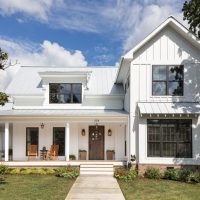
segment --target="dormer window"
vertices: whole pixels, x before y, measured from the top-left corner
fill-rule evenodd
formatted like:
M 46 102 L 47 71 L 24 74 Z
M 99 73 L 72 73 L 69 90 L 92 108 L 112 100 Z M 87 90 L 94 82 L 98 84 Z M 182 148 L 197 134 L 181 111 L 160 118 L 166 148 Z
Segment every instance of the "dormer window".
M 68 103 L 81 103 L 82 101 L 82 84 L 78 83 L 50 83 L 49 86 L 49 103 L 65 104 Z
M 169 66 L 165 65 L 161 65 L 157 66 L 155 65 L 153 66 L 152 67 L 152 95 L 159 96 L 169 95 L 170 96 L 183 96 L 183 83 L 184 67 L 181 65 L 175 65 Z

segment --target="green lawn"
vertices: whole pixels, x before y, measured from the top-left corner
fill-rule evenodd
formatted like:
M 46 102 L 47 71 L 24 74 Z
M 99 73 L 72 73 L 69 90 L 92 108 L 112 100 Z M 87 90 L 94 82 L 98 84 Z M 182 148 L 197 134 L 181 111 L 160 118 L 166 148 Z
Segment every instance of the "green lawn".
M 135 180 L 130 182 L 128 182 L 118 181 L 122 190 L 126 200 L 200 200 L 200 184 L 191 184 L 173 181 L 165 180 L 154 180 L 142 178 L 139 178 Z
M 0 182 L 0 200 L 64 200 L 66 196 L 74 182 L 74 180 L 69 180 L 64 178 L 60 178 L 52 175 L 53 176 L 47 175 L 13 175 L 9 176 L 6 176 L 5 181 L 5 183 Z

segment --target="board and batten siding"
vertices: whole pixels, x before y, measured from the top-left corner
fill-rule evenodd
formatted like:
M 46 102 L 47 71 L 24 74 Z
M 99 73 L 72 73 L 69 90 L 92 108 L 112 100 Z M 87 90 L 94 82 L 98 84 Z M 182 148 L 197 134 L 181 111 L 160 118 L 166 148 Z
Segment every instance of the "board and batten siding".
M 149 101 L 147 102 L 156 101 L 161 101 L 165 102 L 172 101 L 185 101 L 194 102 L 200 100 L 199 96 L 200 86 L 200 66 L 199 62 L 200 56 L 200 52 L 193 46 L 187 41 L 172 29 L 170 27 L 166 27 L 165 29 L 158 34 L 150 41 L 139 50 L 133 55 L 134 58 L 131 64 L 131 78 L 132 76 L 131 85 L 133 95 L 131 98 L 132 105 L 131 106 L 134 111 L 136 104 L 133 102 L 144 101 Z M 180 97 L 164 96 L 152 96 L 152 65 L 184 65 L 184 95 Z

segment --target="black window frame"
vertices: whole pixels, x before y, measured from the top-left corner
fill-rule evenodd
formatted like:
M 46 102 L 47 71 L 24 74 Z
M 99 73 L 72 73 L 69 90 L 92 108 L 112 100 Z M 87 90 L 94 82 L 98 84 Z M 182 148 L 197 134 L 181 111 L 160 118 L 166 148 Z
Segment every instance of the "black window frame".
M 49 104 L 81 104 L 82 102 L 82 83 L 49 83 Z M 57 93 L 51 93 L 51 85 L 55 85 L 55 84 L 59 85 L 59 88 L 61 84 L 68 85 L 70 85 L 70 102 L 52 102 L 51 97 L 52 94 L 58 94 L 59 96 L 64 94 L 66 93 L 61 93 L 60 91 Z M 73 92 L 73 85 L 80 85 L 81 90 L 80 94 L 78 93 Z M 81 99 L 80 97 L 80 102 L 74 102 L 73 100 L 73 96 L 74 94 L 79 95 L 80 95 Z
M 28 136 L 28 129 L 36 129 L 37 131 L 37 145 L 36 143 L 37 147 L 37 154 L 39 150 L 39 128 L 37 127 L 26 127 L 26 156 L 28 156 L 28 139 L 27 141 L 28 137 L 27 134 Z M 33 145 L 35 145 L 34 143 Z
M 162 157 L 183 158 L 191 158 L 193 157 L 193 153 L 192 148 L 193 150 L 192 132 L 192 119 L 147 119 L 147 157 Z M 166 125 L 172 124 L 173 121 L 176 128 L 177 127 L 175 134 L 175 140 L 167 141 L 168 140 L 163 140 L 163 131 L 161 131 L 161 127 L 163 124 Z M 149 140 L 148 125 L 150 124 L 154 124 L 159 125 L 160 129 L 160 135 L 159 133 L 160 140 L 155 141 Z M 174 143 L 176 146 L 176 156 L 164 156 L 163 149 L 163 144 L 166 143 Z M 180 140 L 180 125 L 182 125 L 185 124 L 190 125 L 190 132 L 189 141 L 184 141 Z M 190 155 L 188 156 L 179 156 L 180 154 L 179 149 L 178 149 L 180 144 L 189 144 L 190 146 Z M 160 147 L 160 151 L 159 156 L 150 154 L 151 150 L 150 149 L 150 143 L 159 143 Z M 152 121 L 158 121 L 158 123 L 152 123 Z M 166 123 L 169 122 L 171 123 Z M 186 122 L 188 123 L 183 123 Z
M 63 129 L 64 131 L 64 142 L 63 140 L 64 144 L 64 148 L 62 153 L 61 151 L 60 144 L 58 144 L 59 146 L 58 156 L 65 156 L 65 149 L 66 143 L 65 142 L 66 132 L 65 127 L 53 127 L 53 143 L 51 144 L 56 144 L 55 141 L 55 136 L 54 135 L 56 131 L 56 129 Z
M 152 65 L 152 96 L 171 96 L 175 97 L 178 96 L 176 97 L 182 96 L 180 97 L 184 96 L 184 65 Z M 182 79 L 181 81 L 179 80 L 169 80 L 169 68 L 174 66 L 177 66 L 182 67 Z M 153 80 L 153 70 L 154 72 L 153 68 L 155 67 L 159 67 L 161 66 L 165 66 L 166 68 L 166 80 Z M 169 94 L 169 83 L 176 83 L 174 82 L 182 82 L 182 93 L 181 95 L 177 95 Z M 153 94 L 153 83 L 157 83 L 155 82 L 159 83 L 157 82 L 162 82 L 166 84 L 166 87 L 165 94 Z

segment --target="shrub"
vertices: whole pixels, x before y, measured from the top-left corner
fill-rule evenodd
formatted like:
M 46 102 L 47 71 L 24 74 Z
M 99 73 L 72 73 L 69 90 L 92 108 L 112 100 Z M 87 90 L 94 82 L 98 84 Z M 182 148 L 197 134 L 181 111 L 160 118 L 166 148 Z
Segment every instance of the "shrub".
M 114 175 L 115 178 L 126 181 L 134 180 L 138 175 L 137 171 L 135 170 L 130 170 L 126 168 L 119 168 L 115 170 Z
M 3 175 L 7 173 L 8 171 L 8 166 L 4 165 L 5 164 L 0 164 L 0 175 Z
M 24 174 L 22 175 L 31 174 L 36 174 L 43 175 L 50 174 L 54 174 L 56 173 L 55 169 L 39 168 L 12 168 L 14 169 L 10 169 L 8 172 L 8 174 Z
M 73 167 L 69 166 L 67 167 L 56 169 L 56 174 L 57 176 L 71 179 L 75 178 L 79 176 L 79 168 L 77 167 Z
M 167 169 L 164 173 L 164 178 L 169 180 L 173 180 L 177 181 L 180 180 L 180 175 L 179 170 L 175 169 Z
M 197 173 L 193 173 L 193 175 L 191 177 L 191 181 L 198 183 L 200 183 L 200 174 L 196 172 Z
M 161 178 L 161 174 L 159 169 L 158 168 L 154 168 L 150 167 L 146 169 L 145 176 L 146 177 L 150 179 L 160 179 Z
M 188 169 L 182 169 L 184 170 L 180 170 L 179 174 L 180 178 L 180 181 L 189 182 L 193 181 L 192 180 L 192 177 L 194 177 L 194 174 L 192 170 Z
M 69 159 L 72 160 L 76 160 L 76 156 L 74 155 L 69 155 Z

